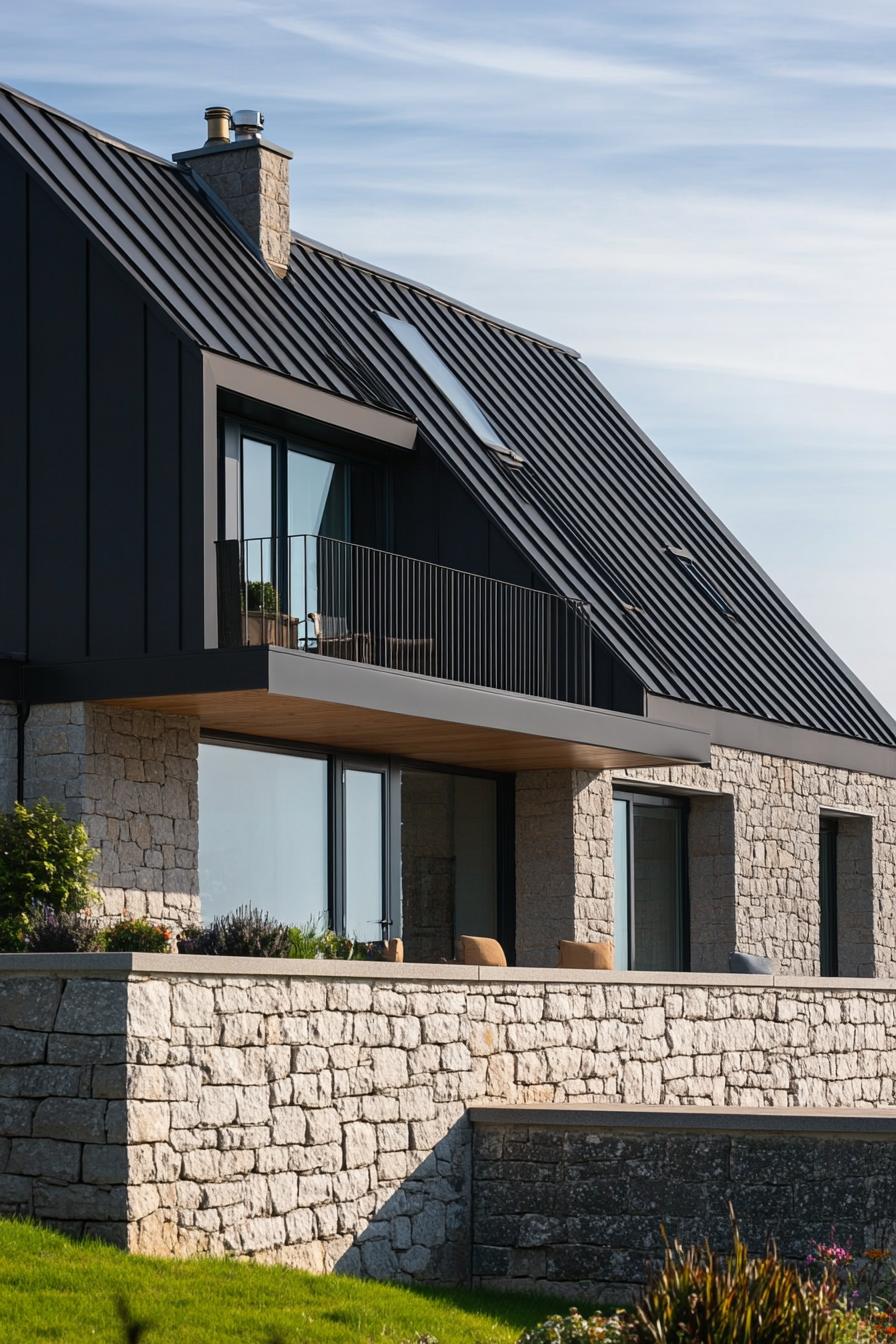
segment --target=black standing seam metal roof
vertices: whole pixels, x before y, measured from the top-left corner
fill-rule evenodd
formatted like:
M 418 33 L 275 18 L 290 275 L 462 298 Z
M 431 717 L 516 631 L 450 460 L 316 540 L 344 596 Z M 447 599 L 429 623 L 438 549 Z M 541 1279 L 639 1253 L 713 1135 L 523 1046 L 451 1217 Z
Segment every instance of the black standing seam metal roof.
M 615 401 L 573 350 L 492 318 L 424 286 L 295 236 L 287 280 L 276 279 L 209 190 L 188 170 L 106 136 L 11 90 L 0 90 L 0 135 L 198 345 L 345 396 L 413 412 L 438 455 L 471 491 L 554 589 L 589 602 L 596 631 L 651 692 L 657 695 L 886 745 L 896 745 L 896 724 L 814 631 Z M 377 309 L 413 322 L 478 401 L 504 442 L 524 456 L 526 465 L 511 471 L 479 442 L 466 422 L 376 316 Z M 666 548 L 684 548 L 737 614 L 727 616 Z

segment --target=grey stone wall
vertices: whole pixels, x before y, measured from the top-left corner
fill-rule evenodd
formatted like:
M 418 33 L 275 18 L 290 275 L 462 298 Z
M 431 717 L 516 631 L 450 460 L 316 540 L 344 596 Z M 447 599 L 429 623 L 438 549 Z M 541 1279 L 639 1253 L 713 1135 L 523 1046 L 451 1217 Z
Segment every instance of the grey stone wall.
M 558 939 L 574 938 L 585 941 L 613 938 L 612 780 L 608 777 L 580 771 L 557 770 L 520 773 L 516 785 L 516 959 L 520 966 L 556 966 Z
M 711 765 L 649 768 L 625 772 L 624 783 L 665 786 L 690 793 L 689 861 L 692 914 L 692 968 L 724 973 L 730 950 L 772 955 L 783 974 L 817 975 L 820 955 L 819 867 L 819 822 L 822 809 L 841 813 L 840 899 L 841 903 L 840 974 L 888 976 L 896 974 L 896 780 L 715 746 Z M 519 775 L 517 785 L 518 960 L 523 964 L 555 965 L 557 937 L 611 938 L 613 933 L 613 877 L 612 772 L 590 775 L 576 771 L 549 771 Z
M 622 977 L 445 967 L 252 963 L 188 957 L 101 957 L 27 960 L 32 977 L 22 980 L 23 958 L 0 958 L 3 1116 L 7 1142 L 0 1146 L 0 1203 L 6 1209 L 94 1224 L 127 1222 L 126 1244 L 144 1253 L 233 1255 L 404 1281 L 464 1282 L 469 1272 L 470 1134 L 465 1112 L 472 1102 L 596 1101 L 669 1105 L 881 1107 L 896 1102 L 896 986 L 829 989 L 805 983 L 757 983 L 754 978 L 702 986 L 693 977 Z M 72 1127 L 51 1133 L 59 1097 L 72 1104 Z
M 99 850 L 96 880 L 100 895 L 99 916 L 148 916 L 178 928 L 196 921 L 199 913 L 197 864 L 198 838 L 198 720 L 81 702 L 34 706 L 26 724 L 25 755 L 25 802 L 47 797 L 68 819 L 84 821 L 92 844 Z
M 773 1237 L 783 1257 L 802 1262 L 814 1240 L 830 1241 L 833 1227 L 838 1243 L 852 1245 L 856 1253 L 879 1246 L 883 1228 L 890 1238 L 896 1223 L 896 1184 L 892 1179 L 896 1134 L 886 1141 L 856 1135 L 738 1132 L 736 1118 L 729 1121 L 734 1131 L 650 1131 L 648 1119 L 632 1117 L 632 1129 L 574 1125 L 475 1124 L 473 1148 L 473 1286 L 564 1295 L 580 1302 L 628 1301 L 645 1282 L 648 1266 L 663 1261 L 662 1229 L 685 1244 L 702 1244 L 706 1238 L 717 1251 L 730 1247 L 729 1203 L 734 1208 L 741 1236 L 757 1252 Z
M 412 771 L 402 786 L 401 813 L 401 857 L 402 923 L 406 960 L 433 962 L 454 957 L 455 874 L 454 801 L 453 781 L 449 774 Z
M 77 979 L 24 975 L 0 979 L 0 1215 L 37 1218 L 73 1235 L 89 1234 L 121 1246 L 127 1245 L 128 1207 L 128 1160 L 124 1075 L 128 988 L 124 980 Z

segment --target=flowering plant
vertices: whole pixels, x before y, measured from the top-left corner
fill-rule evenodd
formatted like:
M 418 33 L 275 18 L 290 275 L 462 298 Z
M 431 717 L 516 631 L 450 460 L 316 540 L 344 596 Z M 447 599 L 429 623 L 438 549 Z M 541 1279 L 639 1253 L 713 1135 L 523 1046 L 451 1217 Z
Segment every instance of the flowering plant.
M 633 1344 L 639 1337 L 634 1323 L 621 1312 L 609 1316 L 599 1313 L 586 1318 L 573 1306 L 566 1316 L 554 1315 L 522 1334 L 517 1344 Z

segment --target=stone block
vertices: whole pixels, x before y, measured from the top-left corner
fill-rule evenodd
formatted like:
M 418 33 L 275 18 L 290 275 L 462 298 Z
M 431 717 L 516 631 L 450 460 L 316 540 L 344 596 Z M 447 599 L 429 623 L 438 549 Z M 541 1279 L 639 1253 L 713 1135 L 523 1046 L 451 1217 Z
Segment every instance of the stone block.
M 126 1025 L 126 1006 L 128 995 L 128 986 L 124 980 L 112 981 L 87 978 L 67 980 L 56 1017 L 55 1028 L 57 1032 L 67 1032 L 84 1035 L 116 1036 L 124 1033 Z
M 352 1122 L 344 1126 L 344 1152 L 346 1169 L 350 1169 L 366 1166 L 375 1161 L 377 1153 L 376 1130 L 374 1126 L 364 1122 Z
M 40 1101 L 34 1114 L 32 1132 L 35 1138 L 63 1139 L 71 1142 L 102 1143 L 105 1139 L 105 1102 L 97 1099 L 51 1097 Z
M 65 1142 L 48 1139 L 27 1138 L 13 1138 L 10 1142 L 10 1149 L 6 1167 L 10 1173 L 35 1176 L 64 1183 L 78 1181 L 80 1176 L 81 1156 L 81 1145 L 75 1142 Z
M 62 982 L 54 977 L 12 976 L 0 982 L 0 1026 L 29 1031 L 46 1032 L 53 1028 L 62 989 Z

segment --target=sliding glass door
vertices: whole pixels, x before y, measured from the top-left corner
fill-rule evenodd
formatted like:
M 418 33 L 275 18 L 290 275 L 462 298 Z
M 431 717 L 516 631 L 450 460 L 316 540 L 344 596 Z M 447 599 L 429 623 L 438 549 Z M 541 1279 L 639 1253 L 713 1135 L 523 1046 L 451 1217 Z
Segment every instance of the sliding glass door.
M 614 798 L 615 917 L 615 961 L 618 969 L 647 970 L 687 970 L 689 947 L 686 876 L 686 799 L 619 791 Z

